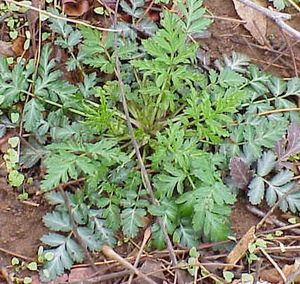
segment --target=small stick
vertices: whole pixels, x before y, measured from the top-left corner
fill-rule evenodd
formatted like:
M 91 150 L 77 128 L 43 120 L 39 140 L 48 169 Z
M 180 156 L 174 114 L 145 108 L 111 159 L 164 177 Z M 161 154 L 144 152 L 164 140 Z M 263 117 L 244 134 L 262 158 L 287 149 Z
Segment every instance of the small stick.
M 298 70 L 296 61 L 295 56 L 295 54 L 291 44 L 289 38 L 287 38 L 286 34 L 281 30 L 283 36 L 287 44 L 290 51 L 290 52 L 292 59 L 294 70 L 294 76 L 297 77 L 298 77 Z
M 103 254 L 112 259 L 115 260 L 126 268 L 130 270 L 136 274 L 139 277 L 143 279 L 148 283 L 152 284 L 156 284 L 157 283 L 142 273 L 135 267 L 125 259 L 123 258 L 113 250 L 113 249 L 106 245 L 104 245 L 102 249 Z
M 280 275 L 284 282 L 285 284 L 286 282 L 286 278 L 283 272 L 276 262 L 272 259 L 272 258 L 263 248 L 259 248 L 259 249 L 266 257 L 274 267 Z
M 134 264 L 134 267 L 137 268 L 138 264 L 143 252 L 144 248 L 148 241 L 151 236 L 151 230 L 149 226 L 145 231 L 144 234 L 143 242 L 142 243 L 139 251 Z M 131 284 L 134 276 L 134 274 L 131 274 L 128 281 L 128 284 Z
M 272 207 L 268 212 L 261 220 L 256 226 L 256 230 L 259 230 L 264 223 L 272 214 L 275 210 L 280 204 L 283 200 L 285 200 L 287 196 L 296 190 L 296 187 L 292 187 L 291 189 L 284 193 Z
M 254 279 L 254 283 L 252 284 L 257 284 L 259 280 L 261 268 L 262 268 L 263 258 L 259 258 L 256 263 L 256 269 Z
M 284 252 L 299 252 L 300 250 L 300 246 L 286 246 L 282 247 L 278 246 L 276 247 L 271 247 L 265 248 L 263 249 L 267 252 L 274 253 L 278 253 L 278 252 L 282 254 Z
M 291 225 L 287 225 L 286 223 L 276 219 L 272 218 L 268 219 L 275 225 L 277 226 L 281 226 L 278 228 L 265 231 L 259 233 L 262 234 L 273 232 L 280 230 L 289 230 L 294 233 L 298 235 L 300 234 L 300 230 L 294 228 L 300 227 L 300 222 L 299 224 Z M 264 218 L 266 214 L 266 213 L 253 206 L 248 205 L 246 206 L 247 210 L 248 210 L 255 215 Z
M 27 261 L 32 261 L 35 259 L 19 254 L 6 249 L 0 247 L 0 251 L 6 254 L 16 257 L 23 259 Z
M 294 108 L 278 109 L 272 110 L 259 113 L 257 114 L 260 116 L 268 115 L 271 114 L 276 113 L 285 112 L 300 111 L 300 108 L 296 107 L 298 108 Z

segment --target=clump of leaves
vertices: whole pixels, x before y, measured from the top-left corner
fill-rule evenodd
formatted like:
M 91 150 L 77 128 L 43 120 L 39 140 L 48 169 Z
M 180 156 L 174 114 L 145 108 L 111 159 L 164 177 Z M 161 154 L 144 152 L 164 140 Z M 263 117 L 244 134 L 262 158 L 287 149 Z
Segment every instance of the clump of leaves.
M 4 157 L 6 168 L 8 172 L 8 180 L 10 185 L 16 187 L 17 187 L 21 186 L 24 180 L 24 176 L 19 170 L 19 155 L 17 149 L 18 146 L 20 142 L 18 137 L 10 137 L 8 141 L 9 147 L 6 154 L 5 153 Z
M 45 252 L 45 265 L 41 273 L 44 281 L 52 280 L 75 263 L 83 261 L 83 248 L 73 231 L 77 229 L 84 246 L 91 251 L 100 251 L 104 243 L 112 246 L 117 243 L 117 236 L 123 241 L 137 236 L 144 227 L 151 224 L 152 232 L 151 246 L 161 249 L 165 247 L 165 239 L 158 224 L 150 222 L 158 216 L 162 219 L 173 242 L 189 248 L 197 246 L 201 240 L 214 241 L 226 240 L 230 232 L 230 212 L 236 198 L 228 179 L 231 171 L 232 180 L 238 188 L 249 188 L 250 201 L 257 204 L 266 196 L 271 206 L 294 186 L 290 157 L 298 153 L 296 126 L 300 121 L 299 113 L 272 113 L 274 109 L 295 108 L 293 98 L 300 95 L 300 80 L 296 78 L 287 82 L 260 71 L 257 67 L 251 65 L 246 57 L 236 53 L 216 62 L 216 68 L 205 73 L 198 64 L 196 55 L 198 46 L 190 40 L 205 30 L 210 23 L 203 15 L 202 1 L 188 0 L 185 5 L 176 0 L 180 13 L 162 12 L 160 27 L 148 38 L 139 27 L 144 21 L 144 1 L 121 1 L 121 9 L 130 15 L 131 21 L 122 35 L 105 34 L 88 27 L 75 28 L 69 25 L 63 17 L 50 20 L 50 24 L 57 37 L 56 45 L 70 55 L 65 67 L 80 72 L 83 81 L 73 84 L 61 79 L 62 73 L 56 66 L 56 60 L 52 58 L 50 45 L 46 44 L 42 49 L 39 65 L 35 69 L 31 61 L 9 65 L 5 59 L 0 60 L 0 98 L 3 115 L 2 129 L 17 127 L 21 121 L 7 122 L 7 118 L 20 110 L 15 105 L 22 103 L 24 107 L 22 113 L 25 131 L 31 136 L 29 141 L 32 147 L 22 146 L 21 162 L 24 169 L 32 167 L 39 163 L 47 170 L 41 185 L 54 209 L 44 217 L 44 223 L 52 231 L 41 239 L 48 247 Z M 134 127 L 134 133 L 151 179 L 157 204 L 151 205 L 136 161 L 119 94 L 120 87 L 114 76 L 116 61 L 119 65 L 131 122 Z M 298 196 L 293 193 L 281 202 L 282 209 L 298 210 Z M 56 189 L 72 183 L 76 188 L 74 193 L 67 192 L 65 197 Z M 70 208 L 64 203 L 67 197 Z M 276 142 L 275 152 L 271 152 Z
M 293 123 L 289 126 L 287 136 L 278 141 L 275 146 L 275 153 L 271 150 L 263 152 L 260 158 L 252 163 L 249 163 L 245 157 L 236 157 L 231 160 L 230 164 L 231 170 L 231 174 L 233 181 L 238 188 L 243 189 L 248 188 L 249 201 L 255 205 L 260 204 L 265 199 L 268 205 L 272 206 L 278 201 L 280 201 L 279 208 L 284 211 L 290 210 L 295 213 L 295 212 L 300 210 L 300 194 L 298 189 L 298 185 L 293 179 L 295 172 L 291 171 L 294 169 L 291 162 L 286 162 L 292 154 L 299 153 L 299 141 L 297 138 L 300 134 L 300 124 Z

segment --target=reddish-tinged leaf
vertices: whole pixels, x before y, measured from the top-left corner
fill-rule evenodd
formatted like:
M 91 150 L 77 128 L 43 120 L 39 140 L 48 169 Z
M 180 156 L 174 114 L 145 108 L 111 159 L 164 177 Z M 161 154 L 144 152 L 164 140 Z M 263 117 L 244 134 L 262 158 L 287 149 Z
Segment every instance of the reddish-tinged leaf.
M 74 16 L 76 17 L 81 16 L 86 13 L 89 9 L 89 2 L 86 0 L 63 0 L 63 8 L 66 15 L 70 16 Z
M 293 169 L 293 164 L 289 162 L 288 161 L 289 157 L 297 154 L 300 153 L 300 124 L 298 123 L 291 123 L 291 124 L 288 129 L 288 133 L 286 138 L 283 138 L 278 141 L 275 145 L 274 150 L 276 153 L 278 157 L 278 168 L 286 167 L 287 168 Z
M 241 158 L 237 157 L 234 158 L 230 160 L 230 174 L 232 178 L 234 183 L 238 188 L 243 189 L 247 187 L 249 183 L 252 176 L 252 173 L 248 164 L 245 163 Z
M 10 57 L 15 56 L 14 52 L 12 48 L 12 46 L 10 42 L 0 41 L 0 56 L 3 57 Z

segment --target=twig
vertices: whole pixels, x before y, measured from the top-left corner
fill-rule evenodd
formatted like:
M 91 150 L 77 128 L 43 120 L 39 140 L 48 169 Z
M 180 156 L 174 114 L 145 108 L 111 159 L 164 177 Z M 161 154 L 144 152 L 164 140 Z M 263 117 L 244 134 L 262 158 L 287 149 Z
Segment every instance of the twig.
M 287 24 L 286 25 L 285 20 L 289 20 L 291 19 L 291 15 L 284 13 L 273 11 L 267 8 L 262 7 L 255 3 L 255 2 L 248 0 L 238 0 L 238 1 L 251 8 L 263 14 L 267 17 L 272 20 L 283 30 L 288 33 L 292 36 L 297 39 L 300 39 L 300 32 L 296 30 Z
M 280 230 L 289 230 L 294 233 L 298 235 L 300 234 L 300 230 L 294 228 L 300 227 L 300 224 L 291 225 L 287 225 L 286 223 L 276 219 L 272 218 L 268 219 L 275 225 L 280 227 L 278 228 L 269 230 L 261 232 L 259 233 L 262 234 L 274 232 Z M 264 217 L 266 213 L 253 206 L 247 205 L 246 208 L 252 213 L 257 216 L 264 218 Z
M 113 250 L 113 249 L 106 245 L 104 245 L 102 249 L 103 254 L 104 254 L 108 257 L 115 260 L 126 268 L 130 270 L 136 274 L 139 277 L 143 279 L 148 283 L 152 284 L 156 284 L 156 282 L 142 273 L 135 267 L 125 259 L 123 258 Z
M 299 12 L 300 12 L 300 9 L 298 5 L 292 0 L 288 0 L 289 3 Z
M 274 267 L 280 275 L 284 282 L 285 284 L 286 282 L 286 278 L 283 272 L 276 262 L 272 259 L 272 257 L 263 249 L 265 248 L 259 248 L 259 249 L 266 257 L 269 261 Z
M 0 252 L 2 252 L 9 255 L 19 258 L 23 259 L 27 261 L 33 261 L 33 258 L 28 257 L 17 253 L 11 251 L 3 248 L 0 248 Z
M 94 272 L 98 271 L 97 270 L 96 266 L 88 250 L 86 245 L 83 241 L 78 232 L 76 223 L 75 223 L 71 205 L 68 197 L 62 187 L 59 188 L 61 194 L 62 194 L 65 204 L 69 214 L 73 232 L 76 238 L 84 252 Z
M 300 111 L 300 108 L 288 108 L 284 109 L 278 109 L 262 112 L 257 114 L 260 116 L 268 115 L 271 114 L 285 112 Z
M 274 253 L 281 253 L 281 254 L 285 252 L 291 252 L 295 253 L 296 252 L 300 252 L 300 246 L 283 246 L 285 247 L 279 246 L 275 246 L 277 247 L 268 247 L 263 249 L 267 252 Z
M 140 249 L 137 256 L 135 260 L 134 267 L 137 268 L 138 264 L 143 252 L 143 250 L 149 239 L 151 235 L 151 230 L 149 226 L 145 231 L 143 241 L 141 245 Z M 134 274 L 131 274 L 128 281 L 128 284 L 131 284 L 134 276 Z
M 130 270 L 122 270 L 124 271 L 114 272 L 112 273 L 99 276 L 84 280 L 65 282 L 60 282 L 60 284 L 75 284 L 92 283 L 102 283 L 102 282 L 118 278 L 123 277 L 129 274 L 130 272 Z
M 256 230 L 259 230 L 264 223 L 272 214 L 275 210 L 280 204 L 282 202 L 286 199 L 288 195 L 292 193 L 297 189 L 299 189 L 295 186 L 293 187 L 282 195 L 278 200 L 272 207 L 268 212 L 261 220 L 256 226 Z
M 295 58 L 295 54 L 291 44 L 289 38 L 288 39 L 286 35 L 282 30 L 282 34 L 287 44 L 290 51 L 290 52 L 292 59 L 294 70 L 294 76 L 297 77 L 298 77 L 298 72 L 296 60 Z
M 77 20 L 68 18 L 53 14 L 41 9 L 35 7 L 30 5 L 25 4 L 21 2 L 18 2 L 14 0 L 5 0 L 9 3 L 12 3 L 18 6 L 35 11 L 47 16 L 51 18 L 62 20 L 76 24 L 82 25 L 88 27 L 102 31 L 113 32 L 120 32 L 120 30 L 105 28 L 94 26 L 82 21 Z
M 255 273 L 254 280 L 253 284 L 257 284 L 259 280 L 260 274 L 261 269 L 263 261 L 263 258 L 259 258 L 256 262 L 256 269 Z

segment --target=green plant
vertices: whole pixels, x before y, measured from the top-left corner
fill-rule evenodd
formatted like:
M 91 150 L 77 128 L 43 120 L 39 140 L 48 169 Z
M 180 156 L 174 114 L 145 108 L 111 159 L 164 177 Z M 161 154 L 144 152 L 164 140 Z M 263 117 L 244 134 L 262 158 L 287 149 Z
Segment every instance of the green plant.
M 188 0 L 186 4 L 178 3 L 180 16 L 167 10 L 161 14 L 161 22 L 153 36 L 142 40 L 136 27 L 143 22 L 143 1 L 122 1 L 121 8 L 131 16 L 131 24 L 121 22 L 117 24 L 131 28 L 121 34 L 103 33 L 86 26 L 77 29 L 62 18 L 49 20 L 57 39 L 54 43 L 69 55 L 65 64 L 68 69 L 78 71 L 83 78 L 79 83 L 71 83 L 62 79 L 62 73 L 57 67 L 56 60 L 52 59 L 50 43 L 44 45 L 36 72 L 32 61 L 10 64 L 3 58 L 0 62 L 0 91 L 3 133 L 21 125 L 19 120 L 9 121 L 10 113 L 21 113 L 24 129 L 30 136 L 28 145 L 22 145 L 20 161 L 24 171 L 39 164 L 46 170 L 41 186 L 54 210 L 44 216 L 43 221 L 52 232 L 42 237 L 42 242 L 48 247 L 38 254 L 39 262 L 44 264 L 41 274 L 43 281 L 50 281 L 77 262 L 83 262 L 85 250 L 100 251 L 104 244 L 112 246 L 136 237 L 145 226 L 151 224 L 152 232 L 151 246 L 161 249 L 165 247 L 165 239 L 158 224 L 152 221 L 158 216 L 164 222 L 168 234 L 174 243 L 190 248 L 198 245 L 200 240 L 215 241 L 226 240 L 230 234 L 230 220 L 231 206 L 236 202 L 236 190 L 249 187 L 250 202 L 257 204 L 265 197 L 271 206 L 283 195 L 282 209 L 299 210 L 298 193 L 284 196 L 294 175 L 293 168 L 289 168 L 291 158 L 300 153 L 294 131 L 300 120 L 298 112 L 272 112 L 276 110 L 296 107 L 293 98 L 300 95 L 300 80 L 295 78 L 287 82 L 263 72 L 251 64 L 246 57 L 236 53 L 216 62 L 216 68 L 205 73 L 198 64 L 196 55 L 198 46 L 190 39 L 197 37 L 197 33 L 204 31 L 210 22 L 203 15 L 202 1 Z M 120 83 L 114 77 L 116 64 L 120 65 L 120 71 L 135 137 L 152 183 L 156 205 L 151 203 L 135 156 L 127 126 L 120 97 Z M 280 152 L 272 152 L 275 142 Z M 23 104 L 23 111 L 18 111 L 17 104 Z M 73 192 L 68 191 L 68 184 L 73 184 Z
M 242 189 L 249 188 L 248 194 L 250 202 L 255 205 L 260 204 L 264 198 L 268 205 L 273 206 L 279 199 L 280 203 L 279 206 L 281 210 L 285 211 L 289 210 L 293 212 L 296 212 L 300 210 L 300 196 L 297 190 L 297 183 L 293 181 L 294 173 L 294 165 L 287 159 L 295 153 L 298 153 L 300 149 L 298 144 L 298 137 L 300 133 L 300 125 L 297 123 L 292 123 L 288 129 L 287 136 L 279 140 L 274 147 L 275 153 L 271 150 L 263 152 L 261 156 L 258 160 L 254 159 L 249 161 L 249 155 L 247 161 L 247 154 L 240 157 L 236 157 L 232 159 L 230 164 L 231 170 L 231 175 L 234 182 L 237 187 Z
M 286 7 L 290 6 L 291 5 L 290 1 L 286 0 L 270 0 L 268 1 L 273 2 L 273 4 L 277 10 L 282 10 Z M 292 1 L 299 2 L 298 0 L 294 0 Z
M 6 168 L 8 172 L 8 180 L 10 185 L 16 187 L 17 187 L 21 186 L 24 180 L 24 176 L 19 170 L 19 157 L 18 152 L 16 148 L 17 148 L 20 142 L 18 137 L 10 137 L 8 141 L 9 147 L 4 157 Z

